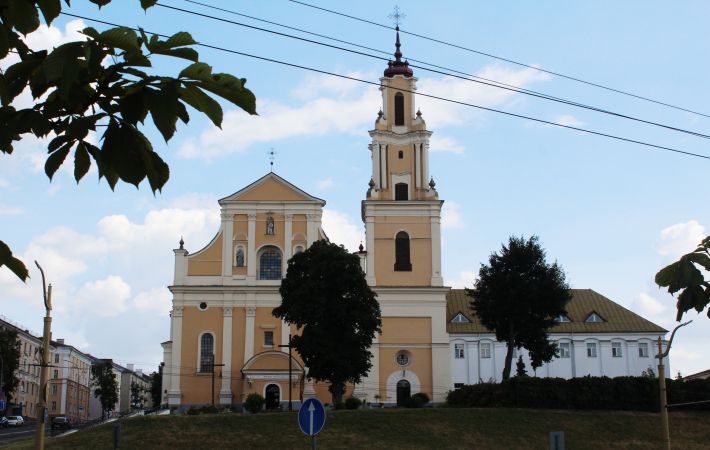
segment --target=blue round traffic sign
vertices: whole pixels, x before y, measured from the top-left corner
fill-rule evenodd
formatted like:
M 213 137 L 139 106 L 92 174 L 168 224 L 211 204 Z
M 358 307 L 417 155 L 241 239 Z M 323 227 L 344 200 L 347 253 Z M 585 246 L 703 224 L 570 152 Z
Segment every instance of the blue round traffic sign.
M 299 410 L 298 417 L 299 427 L 303 433 L 309 436 L 313 436 L 319 433 L 323 428 L 325 421 L 325 409 L 322 403 L 317 398 L 310 398 L 303 402 Z

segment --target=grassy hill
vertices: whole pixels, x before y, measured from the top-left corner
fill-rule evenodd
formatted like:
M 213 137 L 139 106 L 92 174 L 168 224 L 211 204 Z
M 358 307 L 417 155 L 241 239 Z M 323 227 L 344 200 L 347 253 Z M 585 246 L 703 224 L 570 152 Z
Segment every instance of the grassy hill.
M 324 430 L 317 436 L 318 447 L 322 449 L 348 448 L 379 449 L 406 448 L 547 449 L 549 431 L 565 431 L 566 449 L 660 449 L 660 415 L 651 413 L 594 411 L 564 411 L 509 409 L 471 409 L 438 408 L 434 409 L 398 409 L 339 411 L 329 411 Z M 299 432 L 296 413 L 279 412 L 253 415 L 234 413 L 194 416 L 151 416 L 122 420 L 121 449 L 189 449 L 310 448 L 310 439 Z M 674 449 L 707 449 L 710 441 L 710 414 L 699 412 L 681 412 L 671 414 L 671 437 Z M 48 439 L 47 447 L 51 449 L 113 449 L 112 424 L 105 424 L 66 436 Z M 15 449 L 32 449 L 34 441 L 28 440 L 2 448 Z

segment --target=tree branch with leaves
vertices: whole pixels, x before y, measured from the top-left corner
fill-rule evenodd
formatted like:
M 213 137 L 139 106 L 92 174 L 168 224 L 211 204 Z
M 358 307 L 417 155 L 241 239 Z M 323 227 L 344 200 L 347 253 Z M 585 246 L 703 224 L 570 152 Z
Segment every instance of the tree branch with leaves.
M 185 124 L 189 122 L 188 106 L 206 115 L 216 126 L 221 127 L 223 116 L 222 107 L 214 97 L 221 98 L 251 114 L 256 114 L 256 100 L 252 92 L 245 88 L 246 80 L 229 74 L 212 72 L 212 67 L 200 61 L 197 51 L 189 47 L 198 44 L 188 32 L 178 32 L 166 39 L 124 27 L 117 27 L 100 32 L 90 27 L 83 29 L 86 40 L 66 43 L 51 50 L 33 50 L 25 42 L 26 36 L 39 28 L 41 14 L 48 27 L 62 11 L 62 0 L 0 0 L 0 59 L 14 53 L 20 60 L 0 73 L 0 152 L 13 154 L 13 144 L 28 135 L 49 139 L 45 173 L 51 179 L 70 154 L 74 157 L 74 177 L 78 183 L 89 171 L 92 161 L 97 166 L 99 179 L 105 179 L 112 191 L 119 181 L 138 186 L 146 177 L 153 192 L 160 191 L 169 178 L 169 167 L 153 148 L 151 142 L 141 130 L 148 116 L 167 143 L 174 136 L 178 120 Z M 146 73 L 156 55 L 177 58 L 191 62 L 175 78 Z M 28 277 L 28 270 L 4 242 L 0 241 L 0 268 L 4 265 L 22 280 Z M 12 104 L 28 88 L 35 102 L 31 108 L 16 109 Z M 99 128 L 104 129 L 100 145 L 93 145 L 87 137 Z M 144 10 L 152 7 L 158 0 L 139 0 Z M 89 0 L 101 7 L 112 0 Z
M 710 282 L 706 280 L 703 272 L 710 272 L 710 235 L 702 240 L 694 251 L 684 255 L 677 261 L 661 269 L 655 276 L 655 282 L 660 287 L 665 287 L 670 294 L 674 295 L 679 292 L 676 305 L 677 309 L 676 321 L 680 321 L 684 313 L 694 309 L 700 314 L 710 303 Z M 710 308 L 707 313 L 710 319 Z

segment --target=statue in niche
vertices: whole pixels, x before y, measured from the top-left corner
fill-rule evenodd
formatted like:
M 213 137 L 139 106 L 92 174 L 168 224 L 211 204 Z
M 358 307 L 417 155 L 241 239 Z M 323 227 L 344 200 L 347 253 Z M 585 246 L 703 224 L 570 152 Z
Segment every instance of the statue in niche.
M 273 217 L 269 216 L 267 219 L 266 224 L 266 235 L 274 235 L 274 221 Z
M 236 254 L 236 266 L 239 267 L 244 267 L 244 252 L 242 248 L 238 248 Z

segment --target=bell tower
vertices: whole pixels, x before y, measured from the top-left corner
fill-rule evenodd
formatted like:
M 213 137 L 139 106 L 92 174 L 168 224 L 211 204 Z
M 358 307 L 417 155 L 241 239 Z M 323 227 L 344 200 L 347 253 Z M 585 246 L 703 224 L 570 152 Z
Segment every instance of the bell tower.
M 402 59 L 399 31 L 397 26 L 394 61 L 390 60 L 380 83 L 382 105 L 375 123 L 375 129 L 369 132 L 371 139 L 372 174 L 366 198 L 362 203 L 362 217 L 366 227 L 367 251 L 367 276 L 370 286 L 442 286 L 440 235 L 440 220 L 443 201 L 439 200 L 434 181 L 429 176 L 429 140 L 432 133 L 426 129 L 426 124 L 415 104 L 416 79 L 407 61 Z

